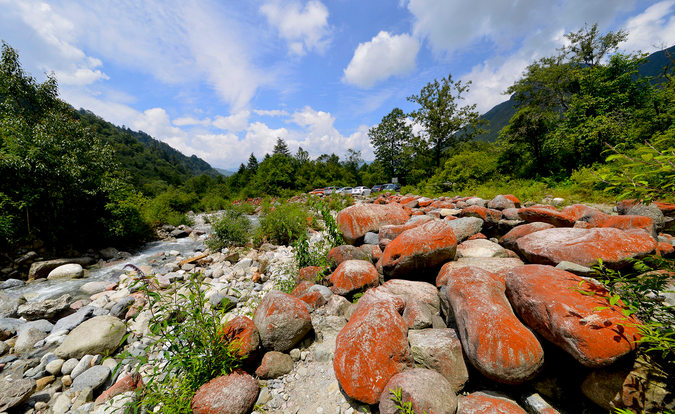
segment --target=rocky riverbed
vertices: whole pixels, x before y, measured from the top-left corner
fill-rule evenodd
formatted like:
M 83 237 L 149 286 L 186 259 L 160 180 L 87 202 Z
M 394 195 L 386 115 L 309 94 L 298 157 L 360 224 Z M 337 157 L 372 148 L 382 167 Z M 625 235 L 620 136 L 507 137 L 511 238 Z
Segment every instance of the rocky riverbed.
M 243 370 L 210 382 L 198 391 L 192 404 L 195 412 L 322 413 L 395 413 L 390 390 L 398 388 L 418 413 L 477 413 L 481 412 L 540 413 L 607 412 L 612 406 L 639 407 L 651 413 L 673 406 L 673 373 L 661 373 L 634 352 L 636 332 L 626 327 L 618 337 L 618 321 L 613 308 L 606 313 L 594 311 L 597 302 L 585 302 L 569 285 L 593 284 L 590 267 L 601 256 L 609 266 L 623 267 L 629 258 L 657 253 L 673 257 L 673 205 L 659 205 L 649 211 L 618 203 L 619 215 L 580 204 L 559 209 L 550 205 L 524 207 L 511 195 L 486 200 L 470 197 L 427 199 L 422 197 L 380 196 L 342 211 L 337 218 L 347 244 L 329 252 L 333 273 L 323 278 L 314 267 L 294 271 L 292 247 L 264 245 L 257 249 L 227 249 L 213 253 L 200 244 L 209 228 L 183 229 L 173 237 L 190 237 L 194 247 L 179 252 L 168 245 L 137 266 L 144 275 L 152 275 L 155 291 L 168 297 L 180 290 L 191 273 L 201 274 L 210 304 L 220 306 L 225 298 L 235 305 L 223 322 L 230 337 L 250 346 L 250 361 Z M 44 300 L 28 300 L 10 292 L 19 292 L 21 281 L 4 281 L 5 293 L 0 293 L 0 413 L 113 413 L 141 387 L 150 369 L 163 361 L 161 349 L 149 346 L 154 342 L 147 327 L 151 316 L 144 295 L 135 288 L 138 271 L 121 271 L 130 258 L 119 254 L 96 266 L 118 269 L 97 280 L 82 279 L 89 264 L 67 258 L 34 272 L 53 281 L 82 280 L 75 291 Z M 148 356 L 149 364 L 137 367 L 129 355 Z M 290 279 L 296 287 L 290 296 L 279 291 Z M 655 292 L 658 298 L 673 304 L 673 293 Z M 531 311 L 549 305 L 548 315 Z M 314 232 L 314 243 L 323 236 Z

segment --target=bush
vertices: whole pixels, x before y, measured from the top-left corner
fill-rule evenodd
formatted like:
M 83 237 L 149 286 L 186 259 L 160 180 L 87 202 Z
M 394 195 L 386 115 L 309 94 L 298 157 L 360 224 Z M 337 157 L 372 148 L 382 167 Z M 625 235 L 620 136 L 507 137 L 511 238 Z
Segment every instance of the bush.
M 266 242 L 282 245 L 289 245 L 304 235 L 306 230 L 313 219 L 312 215 L 305 206 L 297 203 L 287 203 L 285 204 L 275 204 L 266 211 L 264 217 L 260 219 L 259 226 L 255 232 L 254 237 L 254 243 L 259 245 Z
M 208 217 L 212 225 L 212 234 L 208 239 L 206 244 L 212 251 L 216 251 L 228 246 L 239 245 L 239 246 L 247 244 L 251 240 L 252 228 L 251 222 L 240 210 L 233 208 L 228 208 L 220 215 L 213 215 Z
M 108 237 L 112 239 L 116 239 L 125 243 L 136 243 L 147 240 L 153 237 L 152 229 L 150 225 L 144 218 L 142 214 L 142 209 L 147 203 L 147 199 L 135 192 L 128 192 L 125 194 L 118 194 L 114 196 L 112 201 L 106 205 L 106 209 L 112 217 L 104 221 L 108 231 Z
M 222 320 L 227 312 L 228 306 L 224 306 L 219 310 L 215 309 L 205 297 L 206 290 L 203 285 L 203 275 L 193 273 L 188 276 L 187 283 L 170 297 L 163 297 L 151 289 L 151 280 L 144 278 L 139 281 L 141 291 L 145 294 L 151 314 L 149 329 L 155 339 L 150 348 L 162 349 L 164 363 L 158 365 L 159 358 L 153 361 L 153 370 L 144 379 L 146 385 L 137 401 L 131 403 L 127 411 L 158 412 L 174 414 L 191 413 L 190 404 L 195 392 L 204 384 L 214 378 L 229 374 L 242 364 L 236 345 L 222 341 Z M 134 358 L 138 360 L 137 371 L 149 362 L 148 353 L 136 358 L 130 354 L 123 354 L 123 358 Z

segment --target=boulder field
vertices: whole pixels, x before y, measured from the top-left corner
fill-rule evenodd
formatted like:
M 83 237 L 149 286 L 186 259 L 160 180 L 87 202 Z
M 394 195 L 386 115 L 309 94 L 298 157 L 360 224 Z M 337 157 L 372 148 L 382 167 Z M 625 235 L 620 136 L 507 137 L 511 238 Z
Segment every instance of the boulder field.
M 546 205 L 523 206 L 513 195 L 500 195 L 489 201 L 474 197 L 436 198 L 382 195 L 339 211 L 337 221 L 347 243 L 326 254 L 329 271 L 314 267 L 290 271 L 294 253 L 291 247 L 266 245 L 253 251 L 197 251 L 193 257 L 183 257 L 167 252 L 144 270 L 158 296 L 180 293 L 190 272 L 200 274 L 210 306 L 233 306 L 224 319 L 221 337 L 236 345 L 243 367 L 203 385 L 193 397 L 191 408 L 194 413 L 337 413 L 399 413 L 397 403 L 410 403 L 414 413 L 606 413 L 613 408 L 626 408 L 634 412 L 655 413 L 674 408 L 673 373 L 662 373 L 635 352 L 641 321 L 624 315 L 622 301 L 610 306 L 608 292 L 590 276 L 598 258 L 615 270 L 630 264 L 631 259 L 657 254 L 673 258 L 673 206 L 661 203 L 645 210 L 630 202 L 617 203 L 620 215 L 579 204 L 559 209 Z M 133 288 L 133 272 L 108 283 L 95 282 L 82 286 L 79 293 L 34 303 L 0 291 L 0 413 L 54 414 L 123 413 L 123 402 L 133 400 L 164 355 L 147 327 L 152 316 L 144 297 Z M 40 267 L 43 277 L 66 263 L 56 262 Z M 296 282 L 291 294 L 279 290 L 287 281 Z M 319 242 L 324 235 L 314 232 L 310 243 Z M 139 367 L 133 357 L 147 357 Z

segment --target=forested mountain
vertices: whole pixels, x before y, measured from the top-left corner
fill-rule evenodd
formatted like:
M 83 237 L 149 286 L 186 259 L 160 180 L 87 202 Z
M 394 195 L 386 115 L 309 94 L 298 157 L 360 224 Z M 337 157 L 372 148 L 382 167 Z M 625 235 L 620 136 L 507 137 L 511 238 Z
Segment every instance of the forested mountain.
M 485 129 L 490 131 L 475 137 L 475 141 L 496 142 L 501 129 L 508 125 L 509 122 L 516 112 L 515 106 L 515 102 L 510 96 L 509 100 L 499 104 L 494 107 L 480 117 L 486 120 L 490 123 Z M 639 66 L 638 72 L 641 77 L 654 77 L 653 82 L 659 82 L 664 80 L 663 73 L 666 66 L 673 65 L 674 51 L 674 46 L 654 53 L 648 56 L 646 62 Z
M 76 112 L 82 124 L 90 127 L 104 140 L 114 147 L 117 159 L 122 168 L 130 172 L 135 186 L 148 195 L 155 195 L 165 190 L 168 185 L 179 185 L 192 177 L 204 174 L 214 177 L 221 175 L 205 161 L 194 155 L 189 157 L 165 143 L 155 139 L 142 131 L 134 131 L 128 128 L 115 126 L 90 111 L 81 108 Z

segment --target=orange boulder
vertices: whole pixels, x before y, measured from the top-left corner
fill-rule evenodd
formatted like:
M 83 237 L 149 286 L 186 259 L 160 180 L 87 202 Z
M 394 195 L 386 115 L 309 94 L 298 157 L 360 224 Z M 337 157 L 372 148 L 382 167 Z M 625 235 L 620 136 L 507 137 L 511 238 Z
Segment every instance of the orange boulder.
M 330 281 L 332 285 L 331 290 L 336 294 L 344 296 L 368 289 L 368 288 L 377 286 L 379 281 L 379 275 L 374 265 L 370 262 L 359 260 L 347 260 L 340 264 L 330 277 Z
M 360 204 L 351 206 L 339 212 L 337 216 L 337 222 L 345 240 L 349 244 L 354 244 L 365 235 L 368 231 L 378 232 L 380 228 L 385 225 L 397 225 L 405 223 L 409 218 L 409 214 L 403 209 L 401 205 L 395 204 L 380 205 L 374 204 Z

